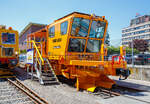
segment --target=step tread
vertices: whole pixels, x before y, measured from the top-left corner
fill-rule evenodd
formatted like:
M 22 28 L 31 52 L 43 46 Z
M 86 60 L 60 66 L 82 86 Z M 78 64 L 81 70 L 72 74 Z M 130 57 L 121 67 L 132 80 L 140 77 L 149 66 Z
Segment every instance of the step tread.
M 42 71 L 42 73 L 52 73 L 52 71 Z
M 51 81 L 56 80 L 56 78 L 42 78 L 43 81 Z
M 54 75 L 52 74 L 42 74 L 42 76 L 49 77 L 54 77 Z
M 45 85 L 48 84 L 59 84 L 59 82 L 57 81 L 43 81 Z

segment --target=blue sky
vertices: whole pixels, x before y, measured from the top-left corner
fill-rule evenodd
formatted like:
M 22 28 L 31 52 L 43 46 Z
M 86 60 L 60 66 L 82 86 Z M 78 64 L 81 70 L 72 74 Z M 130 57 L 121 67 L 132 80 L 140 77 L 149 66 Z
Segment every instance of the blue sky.
M 0 0 L 0 24 L 6 25 L 7 26 L 11 26 L 15 29 L 21 32 L 26 25 L 30 22 L 32 22 L 44 24 L 49 24 L 53 22 L 55 20 L 61 17 L 74 11 L 75 11 L 92 14 L 93 13 L 100 16 L 105 16 L 109 23 L 109 27 L 108 28 L 110 36 L 111 42 L 111 44 L 116 45 L 120 44 L 121 40 L 121 29 L 125 27 L 129 26 L 130 19 L 134 18 L 137 12 L 141 15 L 148 14 L 150 14 L 150 0 Z

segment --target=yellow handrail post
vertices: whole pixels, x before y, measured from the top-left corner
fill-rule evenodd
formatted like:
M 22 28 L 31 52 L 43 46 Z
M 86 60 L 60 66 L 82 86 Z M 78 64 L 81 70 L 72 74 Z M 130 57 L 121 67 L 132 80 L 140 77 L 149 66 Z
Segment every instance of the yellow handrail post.
M 104 44 L 102 44 L 101 47 L 101 61 L 104 61 Z

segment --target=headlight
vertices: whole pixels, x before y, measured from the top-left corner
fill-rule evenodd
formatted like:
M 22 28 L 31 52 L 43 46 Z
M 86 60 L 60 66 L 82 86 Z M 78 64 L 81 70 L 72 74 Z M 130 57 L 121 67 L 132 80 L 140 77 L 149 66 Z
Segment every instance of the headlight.
M 16 50 L 15 55 L 18 55 L 18 52 Z
M 16 65 L 17 64 L 17 60 L 12 60 L 10 61 L 11 65 Z
M 12 64 L 16 64 L 16 63 L 13 59 Z

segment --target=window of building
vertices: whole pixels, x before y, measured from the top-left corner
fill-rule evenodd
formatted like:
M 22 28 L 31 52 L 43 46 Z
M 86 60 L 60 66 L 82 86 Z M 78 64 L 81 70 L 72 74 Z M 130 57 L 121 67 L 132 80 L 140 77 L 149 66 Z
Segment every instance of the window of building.
M 55 35 L 55 26 L 53 26 L 49 28 L 49 37 L 54 37 Z
M 2 56 L 12 56 L 13 54 L 14 49 L 12 48 L 2 48 Z
M 68 21 L 64 21 L 66 22 L 61 23 L 61 35 L 63 35 L 67 33 L 68 23 Z
M 149 32 L 149 29 L 148 29 L 146 30 L 145 31 L 145 32 Z
M 2 43 L 5 44 L 15 44 L 15 34 L 11 33 L 7 33 L 9 32 L 5 33 L 2 33 Z
M 147 25 L 149 24 L 145 25 L 145 29 L 146 28 L 150 25 Z
M 143 35 L 139 37 L 141 38 L 140 39 L 144 38 L 146 36 Z
M 136 20 L 136 24 L 139 24 L 140 23 L 140 19 L 138 17 Z

